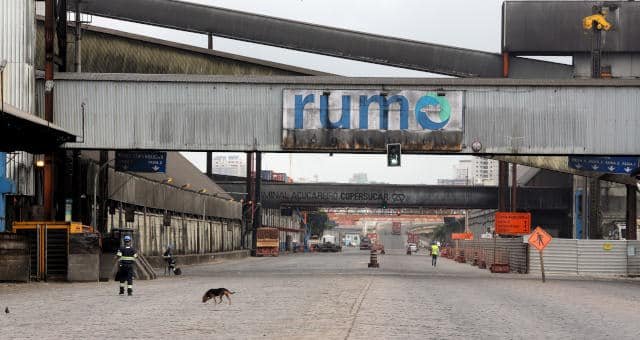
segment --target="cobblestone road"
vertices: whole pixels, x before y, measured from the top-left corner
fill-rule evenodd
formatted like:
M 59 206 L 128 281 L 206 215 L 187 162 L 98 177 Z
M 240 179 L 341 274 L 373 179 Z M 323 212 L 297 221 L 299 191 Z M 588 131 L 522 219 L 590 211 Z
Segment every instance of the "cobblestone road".
M 10 314 L 0 314 L 0 338 L 63 339 L 126 338 L 179 339 L 273 339 L 290 338 L 341 339 L 423 339 L 488 338 L 636 339 L 640 338 L 640 284 L 636 282 L 599 282 L 580 280 L 551 280 L 544 284 L 525 275 L 497 274 L 442 259 L 436 269 L 431 267 L 427 256 L 405 256 L 401 251 L 381 257 L 381 269 L 367 269 L 368 253 L 351 250 L 338 254 L 311 254 L 226 261 L 222 263 L 184 268 L 183 276 L 135 282 L 134 297 L 116 296 L 117 283 L 73 283 L 0 284 L 0 311 L 9 306 Z M 232 298 L 232 305 L 200 302 L 205 289 L 224 286 L 237 292 Z

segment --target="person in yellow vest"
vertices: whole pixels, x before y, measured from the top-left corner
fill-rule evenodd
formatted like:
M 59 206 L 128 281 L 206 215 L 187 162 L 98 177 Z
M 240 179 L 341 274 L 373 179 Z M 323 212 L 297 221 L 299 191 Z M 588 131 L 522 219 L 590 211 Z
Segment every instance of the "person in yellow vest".
M 439 255 L 440 251 L 438 244 L 434 242 L 431 246 L 432 265 L 433 266 L 435 267 L 437 263 L 437 259 Z

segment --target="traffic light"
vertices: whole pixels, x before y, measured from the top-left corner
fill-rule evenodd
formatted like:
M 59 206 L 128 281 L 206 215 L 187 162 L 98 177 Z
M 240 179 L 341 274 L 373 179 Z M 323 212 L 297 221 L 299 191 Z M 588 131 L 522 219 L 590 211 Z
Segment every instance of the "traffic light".
M 401 144 L 399 143 L 394 143 L 392 144 L 387 144 L 387 165 L 390 167 L 401 166 Z

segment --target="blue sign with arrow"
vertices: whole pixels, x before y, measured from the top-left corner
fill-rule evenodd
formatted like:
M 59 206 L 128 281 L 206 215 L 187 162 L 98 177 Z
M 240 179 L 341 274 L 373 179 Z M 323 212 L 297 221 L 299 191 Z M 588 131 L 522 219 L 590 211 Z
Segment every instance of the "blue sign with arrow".
M 577 170 L 586 171 L 601 172 L 619 174 L 629 174 L 640 167 L 639 160 L 637 157 L 603 157 L 581 156 L 569 156 L 569 167 Z
M 164 173 L 166 169 L 166 159 L 167 155 L 166 152 L 140 151 L 116 151 L 116 158 L 115 165 L 116 171 L 142 172 L 159 173 Z

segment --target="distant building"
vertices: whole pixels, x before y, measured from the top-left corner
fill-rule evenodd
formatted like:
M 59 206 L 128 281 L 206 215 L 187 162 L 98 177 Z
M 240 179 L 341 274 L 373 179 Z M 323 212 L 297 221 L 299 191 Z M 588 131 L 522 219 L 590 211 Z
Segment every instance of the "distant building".
M 217 174 L 227 175 L 232 176 L 246 176 L 246 159 L 240 155 L 224 154 L 218 154 L 213 156 L 213 172 Z
M 354 173 L 349 181 L 349 183 L 361 184 L 365 184 L 368 183 L 368 178 L 366 173 Z
M 454 178 L 437 179 L 437 185 L 453 185 L 496 186 L 498 183 L 498 161 L 478 157 L 474 157 L 473 159 L 460 160 L 453 168 Z
M 472 159 L 459 161 L 458 165 L 454 166 L 455 174 L 455 180 L 465 182 L 461 185 L 496 186 L 498 182 L 498 161 L 484 158 L 475 157 Z M 456 186 L 461 184 L 452 184 Z
M 467 185 L 467 180 L 465 179 L 438 179 L 437 182 L 438 185 L 448 185 L 463 186 Z

